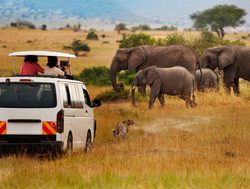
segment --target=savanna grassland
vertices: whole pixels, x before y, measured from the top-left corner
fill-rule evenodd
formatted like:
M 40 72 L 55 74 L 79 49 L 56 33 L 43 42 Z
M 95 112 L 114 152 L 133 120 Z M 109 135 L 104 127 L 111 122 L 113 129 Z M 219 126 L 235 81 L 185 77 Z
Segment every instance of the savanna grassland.
M 147 109 L 147 100 L 137 103 L 137 107 L 133 107 L 130 102 L 124 101 L 113 103 L 105 103 L 99 108 L 94 109 L 97 121 L 97 134 L 92 151 L 87 154 L 77 153 L 54 160 L 42 158 L 24 156 L 18 157 L 13 156 L 0 158 L 0 188 L 6 189 L 11 188 L 103 188 L 111 189 L 122 188 L 203 188 L 215 189 L 222 188 L 228 189 L 250 188 L 250 87 L 249 82 L 241 81 L 241 89 L 242 95 L 238 97 L 225 95 L 222 88 L 219 93 L 197 93 L 197 108 L 187 109 L 184 102 L 175 97 L 167 97 L 167 107 L 161 109 L 158 100 L 152 110 Z M 73 39 L 84 39 L 87 33 L 83 32 L 61 31 L 50 31 L 3 29 L 0 32 L 0 58 L 1 62 L 0 69 L 0 76 L 10 75 L 12 70 L 11 60 L 7 54 L 13 51 L 30 50 L 42 50 L 63 51 L 62 46 L 71 43 Z M 109 67 L 118 45 L 115 41 L 122 37 L 115 32 L 98 32 L 99 36 L 104 33 L 107 37 L 98 41 L 87 41 L 92 50 L 88 55 L 72 60 L 73 73 L 78 74 L 85 68 L 95 66 L 105 66 Z M 130 128 L 128 139 L 124 141 L 116 141 L 112 135 L 112 130 L 116 122 L 129 118 L 134 120 L 136 124 Z M 93 98 L 102 91 L 112 88 L 108 87 L 87 86 Z M 248 34 L 226 34 L 226 38 L 236 40 Z M 168 32 L 152 31 L 148 33 L 156 37 L 164 37 Z M 186 36 L 192 38 L 198 36 L 199 32 L 181 32 Z M 244 40 L 250 46 L 250 37 Z M 41 65 L 45 65 L 45 60 L 40 60 Z M 23 59 L 17 59 L 17 63 L 21 63 Z

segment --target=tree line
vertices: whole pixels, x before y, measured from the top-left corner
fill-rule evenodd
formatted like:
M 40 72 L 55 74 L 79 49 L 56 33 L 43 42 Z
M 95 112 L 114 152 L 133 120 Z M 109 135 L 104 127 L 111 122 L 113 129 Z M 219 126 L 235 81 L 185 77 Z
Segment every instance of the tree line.
M 190 17 L 193 22 L 193 27 L 197 30 L 205 30 L 212 31 L 216 32 L 219 38 L 223 39 L 225 35 L 225 27 L 232 27 L 234 28 L 242 25 L 247 21 L 243 18 L 248 14 L 244 9 L 240 8 L 235 5 L 230 5 L 224 4 L 226 5 L 218 5 L 211 8 L 196 12 L 190 15 Z M 170 26 L 164 25 L 158 28 L 154 28 L 152 29 L 149 25 L 145 24 L 141 24 L 137 26 L 134 26 L 129 29 L 127 28 L 126 24 L 121 22 L 121 23 L 116 24 L 114 29 L 119 33 L 123 31 L 129 30 L 133 32 L 136 31 L 141 30 L 145 31 L 152 30 L 175 31 L 179 29 L 175 26 Z M 18 20 L 15 22 L 11 22 L 10 25 L 12 27 L 23 28 L 36 29 L 36 25 L 26 20 Z M 72 25 L 68 24 L 63 27 L 58 29 L 69 29 L 77 32 L 81 30 L 81 24 Z M 42 30 L 47 30 L 47 26 L 48 25 L 44 24 L 39 27 Z

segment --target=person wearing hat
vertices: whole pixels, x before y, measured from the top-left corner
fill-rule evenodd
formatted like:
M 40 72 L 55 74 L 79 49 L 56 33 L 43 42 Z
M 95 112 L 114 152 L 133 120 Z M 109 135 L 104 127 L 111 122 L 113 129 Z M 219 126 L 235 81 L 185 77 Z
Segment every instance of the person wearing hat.
M 38 61 L 38 60 L 37 56 L 33 55 L 27 55 L 26 57 L 25 55 L 24 62 L 21 67 L 21 74 L 24 75 L 37 75 L 38 73 L 42 74 L 44 73 L 44 69 L 37 63 Z

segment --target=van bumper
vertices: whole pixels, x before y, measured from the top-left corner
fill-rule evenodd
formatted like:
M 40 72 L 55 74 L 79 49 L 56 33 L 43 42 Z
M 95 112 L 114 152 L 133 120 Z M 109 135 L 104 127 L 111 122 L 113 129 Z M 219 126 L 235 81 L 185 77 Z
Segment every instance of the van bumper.
M 51 151 L 62 152 L 63 146 L 63 142 L 61 141 L 55 141 L 56 137 L 55 135 L 50 136 L 36 135 L 0 135 L 0 152 L 17 152 L 20 150 L 24 150 L 24 149 L 28 151 L 44 153 L 48 151 Z

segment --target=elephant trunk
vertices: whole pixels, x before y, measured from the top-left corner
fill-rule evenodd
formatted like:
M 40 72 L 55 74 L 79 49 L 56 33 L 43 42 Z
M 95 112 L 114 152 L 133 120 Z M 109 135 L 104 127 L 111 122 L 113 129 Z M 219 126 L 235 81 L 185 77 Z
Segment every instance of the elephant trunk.
M 123 83 L 121 83 L 117 84 L 116 77 L 117 77 L 118 69 L 117 71 L 117 66 L 114 66 L 117 64 L 114 62 L 112 62 L 112 64 L 110 68 L 111 82 L 114 90 L 118 92 L 121 92 L 124 88 L 124 87 Z

